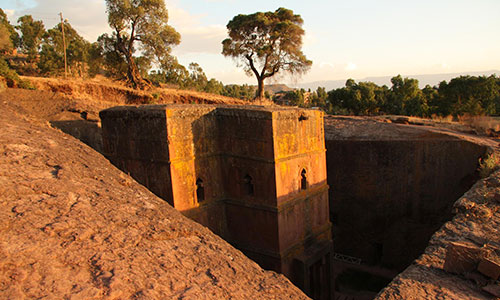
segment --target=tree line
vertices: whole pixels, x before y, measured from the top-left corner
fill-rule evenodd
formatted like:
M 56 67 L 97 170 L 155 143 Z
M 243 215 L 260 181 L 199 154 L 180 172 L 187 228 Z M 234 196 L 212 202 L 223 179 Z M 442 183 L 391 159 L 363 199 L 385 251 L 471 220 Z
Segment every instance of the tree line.
M 392 86 L 380 86 L 372 82 L 356 82 L 352 79 L 348 79 L 344 87 L 325 92 L 325 88 L 320 87 L 315 91 L 307 91 L 303 89 L 288 92 L 283 96 L 290 101 L 292 105 L 296 105 L 304 107 L 320 107 L 329 114 L 352 115 L 379 115 L 384 114 L 429 117 L 433 115 L 446 116 L 451 115 L 455 116 L 467 114 L 472 115 L 500 115 L 500 78 L 495 75 L 487 76 L 462 76 L 441 82 L 436 86 L 427 85 L 420 90 L 418 80 L 410 78 L 404 78 L 399 75 L 391 79 Z
M 227 25 L 229 37 L 222 42 L 222 54 L 235 60 L 250 76 L 254 75 L 257 80 L 257 88 L 234 85 L 226 86 L 214 79 L 208 80 L 201 67 L 195 63 L 191 63 L 187 69 L 170 53 L 173 46 L 178 45 L 181 40 L 180 34 L 168 24 L 168 14 L 164 0 L 139 0 L 135 1 L 105 0 L 111 34 L 102 34 L 95 43 L 89 43 L 61 16 L 61 22 L 53 28 L 46 30 L 42 21 L 36 20 L 30 15 L 20 17 L 15 26 L 10 24 L 4 12 L 0 10 L 0 39 L 5 40 L 7 49 L 0 51 L 3 55 L 11 48 L 15 48 L 27 56 L 27 65 L 13 66 L 20 74 L 51 76 L 61 76 L 62 72 L 67 76 L 67 65 L 71 76 L 78 77 L 94 76 L 100 74 L 113 78 L 124 80 L 133 88 L 146 89 L 153 84 L 167 83 L 182 88 L 194 89 L 244 99 L 261 99 L 267 96 L 264 89 L 264 80 L 280 73 L 301 74 L 307 71 L 313 63 L 302 53 L 303 22 L 302 17 L 285 8 L 279 8 L 273 12 L 259 12 L 247 15 L 240 14 L 234 17 Z M 0 63 L 0 75 L 10 75 L 4 61 Z
M 180 43 L 180 35 L 171 27 L 166 24 L 168 17 L 163 0 L 142 1 L 152 7 L 143 6 L 137 7 L 123 6 L 123 1 L 115 1 L 107 0 L 109 23 L 114 33 L 100 35 L 95 43 L 91 43 L 81 36 L 75 28 L 66 20 L 47 30 L 42 20 L 36 20 L 30 15 L 25 15 L 17 19 L 17 24 L 11 24 L 3 10 L 0 8 L 0 75 L 24 87 L 28 84 L 19 79 L 18 75 L 60 77 L 65 74 L 64 57 L 64 43 L 66 47 L 68 77 L 77 78 L 90 78 L 100 75 L 113 79 L 127 81 L 132 87 L 141 88 L 150 85 L 159 86 L 163 84 L 171 87 L 212 93 L 247 100 L 255 98 L 256 87 L 248 85 L 226 85 L 215 79 L 208 79 L 201 66 L 194 62 L 185 67 L 177 61 L 176 57 L 170 54 L 171 47 Z M 13 50 L 22 55 L 12 55 Z
M 64 54 L 66 53 L 69 76 L 82 78 L 101 75 L 114 79 L 126 81 L 131 87 L 143 89 L 153 85 L 165 85 L 183 89 L 190 89 L 248 100 L 270 96 L 264 91 L 264 80 L 279 73 L 302 74 L 310 68 L 312 62 L 306 58 L 301 49 L 304 32 L 302 18 L 286 8 L 280 8 L 273 12 L 259 12 L 247 15 L 236 15 L 227 25 L 229 38 L 222 41 L 222 54 L 233 59 L 251 76 L 256 76 L 257 87 L 246 85 L 226 85 L 215 79 L 208 79 L 200 65 L 194 62 L 185 67 L 171 53 L 172 47 L 180 43 L 182 37 L 175 29 L 167 24 L 168 13 L 163 0 L 140 0 L 134 1 L 106 0 L 108 22 L 112 30 L 111 34 L 102 34 L 93 44 L 87 41 L 65 19 L 51 29 L 46 29 L 44 23 L 28 14 L 17 19 L 17 25 L 10 24 L 5 13 L 0 8 L 0 76 L 23 84 L 17 74 L 37 76 L 62 76 L 65 72 Z M 420 90 L 417 80 L 398 75 L 391 79 L 392 86 L 379 86 L 371 82 L 358 82 L 348 79 L 344 87 L 327 92 L 323 87 L 311 92 L 298 90 L 286 93 L 284 97 L 299 106 L 318 106 L 330 113 L 360 115 L 395 114 L 428 117 L 434 114 L 441 115 L 499 115 L 499 78 L 495 76 L 477 77 L 464 76 L 452 79 L 449 83 L 445 81 L 434 87 L 427 86 Z M 25 63 L 16 64 L 15 60 L 6 59 L 13 48 L 25 56 Z

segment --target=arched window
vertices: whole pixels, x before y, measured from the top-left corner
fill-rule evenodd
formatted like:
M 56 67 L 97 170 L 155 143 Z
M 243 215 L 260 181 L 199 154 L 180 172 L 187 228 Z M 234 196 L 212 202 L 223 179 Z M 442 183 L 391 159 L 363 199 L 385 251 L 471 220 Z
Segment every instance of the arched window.
M 304 168 L 301 172 L 300 189 L 303 190 L 307 189 L 307 182 L 306 171 Z
M 251 176 L 247 174 L 246 174 L 244 178 L 244 186 L 246 194 L 252 196 L 254 195 L 254 189 L 253 180 Z
M 202 202 L 205 200 L 205 196 L 203 180 L 200 178 L 199 177 L 196 181 L 196 194 L 198 203 Z

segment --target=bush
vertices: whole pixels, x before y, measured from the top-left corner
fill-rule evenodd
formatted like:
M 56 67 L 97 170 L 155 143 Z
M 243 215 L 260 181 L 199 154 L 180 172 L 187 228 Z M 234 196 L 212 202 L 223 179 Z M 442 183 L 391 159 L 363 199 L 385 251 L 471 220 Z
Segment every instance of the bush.
M 25 89 L 34 89 L 32 85 L 27 81 L 21 79 L 17 73 L 13 70 L 9 68 L 9 66 L 6 61 L 2 58 L 0 58 L 0 77 L 4 77 L 6 80 L 8 88 L 9 87 L 17 87 Z
M 495 171 L 500 167 L 500 155 L 496 153 L 490 153 L 484 159 L 482 158 L 479 159 L 479 174 L 481 178 L 485 178 Z

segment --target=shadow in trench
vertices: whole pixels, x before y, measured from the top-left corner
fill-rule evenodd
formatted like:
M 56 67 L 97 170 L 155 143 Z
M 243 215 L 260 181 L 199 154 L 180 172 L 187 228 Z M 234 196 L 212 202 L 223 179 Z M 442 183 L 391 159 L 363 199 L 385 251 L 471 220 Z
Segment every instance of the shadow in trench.
M 78 139 L 100 153 L 102 153 L 103 148 L 101 128 L 99 126 L 97 122 L 90 121 L 84 120 L 65 120 L 63 121 L 50 121 L 51 126 L 57 128 L 65 133 L 70 135 Z

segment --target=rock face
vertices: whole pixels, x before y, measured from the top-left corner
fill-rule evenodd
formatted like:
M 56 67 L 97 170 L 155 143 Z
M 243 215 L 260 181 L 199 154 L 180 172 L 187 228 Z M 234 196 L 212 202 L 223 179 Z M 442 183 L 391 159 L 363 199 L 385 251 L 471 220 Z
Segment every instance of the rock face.
M 0 214 L 0 298 L 5 299 L 241 299 L 308 299 L 283 276 L 263 269 L 207 229 L 187 219 L 166 203 L 117 169 L 93 150 L 75 139 L 45 125 L 24 119 L 0 102 Z
M 360 266 L 335 261 L 334 266 L 336 296 L 344 295 L 365 299 L 359 291 L 373 292 L 372 298 L 398 273 L 402 271 L 424 252 L 430 238 L 445 222 L 451 220 L 453 205 L 474 183 L 478 176 L 478 158 L 484 156 L 488 150 L 496 146 L 496 142 L 456 132 L 451 129 L 426 126 L 414 126 L 382 123 L 362 117 L 325 117 L 325 132 L 330 206 L 335 252 L 355 257 L 361 262 Z
M 380 293 L 376 299 L 495 299 L 500 296 L 500 285 L 494 278 L 498 273 L 498 257 L 500 250 L 500 188 L 500 172 L 496 172 L 491 176 L 478 182 L 454 204 L 455 215 L 451 221 L 443 225 L 432 237 L 429 244 L 424 253 L 411 265 L 394 279 L 391 284 Z M 479 252 L 487 253 L 486 262 L 482 256 Z
M 486 153 L 487 147 L 456 137 L 409 126 L 371 122 L 347 118 L 343 119 L 328 117 L 325 122 L 328 181 L 330 188 L 330 208 L 336 252 L 360 258 L 369 264 L 375 265 L 379 264 L 390 269 L 401 271 L 423 252 L 431 235 L 445 222 L 451 219 L 451 210 L 453 203 L 469 189 L 477 178 L 478 159 Z

